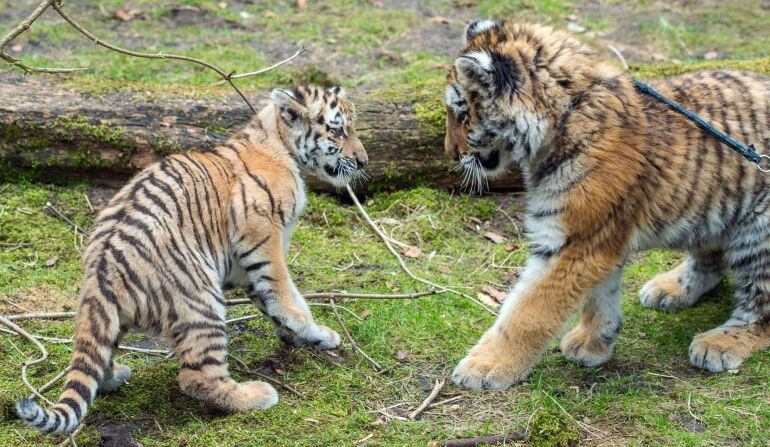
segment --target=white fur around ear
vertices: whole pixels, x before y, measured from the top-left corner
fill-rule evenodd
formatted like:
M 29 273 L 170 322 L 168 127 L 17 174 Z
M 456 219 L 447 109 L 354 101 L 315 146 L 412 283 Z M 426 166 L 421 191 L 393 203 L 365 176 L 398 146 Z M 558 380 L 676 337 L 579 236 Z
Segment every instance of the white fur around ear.
M 471 22 L 467 27 L 465 34 L 465 44 L 467 44 L 473 40 L 477 36 L 485 32 L 490 29 L 500 26 L 500 22 L 491 20 L 479 20 Z
M 296 97 L 295 93 L 287 89 L 274 89 L 270 94 L 270 99 L 282 109 L 285 110 L 291 110 L 301 115 L 305 115 L 307 112 L 305 105 Z
M 492 76 L 492 60 L 489 54 L 483 51 L 474 51 L 461 56 L 457 58 L 454 65 L 457 71 L 458 77 L 462 84 L 467 87 L 476 89 L 483 88 L 488 82 Z

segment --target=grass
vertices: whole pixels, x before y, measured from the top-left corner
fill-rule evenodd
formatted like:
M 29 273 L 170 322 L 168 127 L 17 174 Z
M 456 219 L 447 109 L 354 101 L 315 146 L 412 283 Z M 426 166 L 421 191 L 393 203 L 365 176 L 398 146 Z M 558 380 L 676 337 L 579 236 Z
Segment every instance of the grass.
M 177 363 L 137 354 L 120 356 L 134 371 L 130 384 L 113 394 L 97 398 L 78 442 L 85 446 L 97 445 L 99 427 L 129 423 L 134 437 L 144 446 L 213 445 L 349 445 L 371 434 L 367 445 L 396 446 L 426 445 L 429 440 L 529 430 L 531 445 L 555 446 L 606 442 L 645 445 L 701 445 L 707 443 L 761 444 L 770 418 L 766 381 L 770 368 L 770 353 L 754 355 L 736 374 L 706 374 L 690 367 L 685 354 L 692 335 L 720 324 L 730 312 L 731 286 L 727 280 L 695 307 L 672 315 L 641 308 L 634 293 L 648 278 L 673 266 L 682 256 L 661 251 L 634 258 L 626 270 L 623 292 L 626 321 L 614 358 L 601 368 L 585 369 L 566 361 L 552 344 L 528 381 L 505 392 L 467 394 L 447 385 L 439 399 L 463 394 L 461 401 L 428 411 L 419 422 L 388 421 L 375 410 L 399 404 L 388 412 L 403 417 L 429 393 L 435 378 L 446 375 L 493 319 L 468 301 L 447 295 L 412 301 L 348 301 L 341 304 L 367 317 L 361 323 L 344 316 L 353 336 L 368 353 L 391 371 L 379 376 L 346 345 L 339 351 L 345 362 L 338 367 L 304 349 L 286 349 L 271 335 L 267 322 L 253 319 L 230 327 L 231 351 L 255 369 L 282 379 L 306 395 L 301 399 L 279 389 L 282 401 L 270 411 L 225 415 L 181 394 L 176 384 Z M 388 218 L 396 238 L 422 248 L 423 256 L 406 262 L 419 274 L 442 283 L 465 287 L 472 296 L 488 283 L 504 289 L 526 257 L 526 246 L 514 226 L 521 205 L 507 196 L 476 197 L 454 196 L 431 188 L 375 194 L 366 203 L 374 218 Z M 53 310 L 71 308 L 80 277 L 80 246 L 65 224 L 42 213 L 42 208 L 49 200 L 85 228 L 93 221 L 85 195 L 97 206 L 109 193 L 78 184 L 59 186 L 22 182 L 4 185 L 0 191 L 0 266 L 0 305 L 3 312 L 18 312 L 10 302 L 29 308 Z M 290 270 L 302 291 L 325 291 L 339 289 L 377 293 L 411 292 L 424 289 L 406 276 L 352 208 L 327 195 L 311 194 L 306 215 L 296 232 L 290 255 Z M 12 411 L 13 402 L 24 394 L 18 374 L 18 363 L 37 354 L 30 344 L 2 335 L 0 349 L 0 445 L 44 445 L 48 440 L 22 427 Z M 66 365 L 71 351 L 70 345 L 50 345 L 51 361 L 32 370 L 32 382 L 41 384 Z M 71 321 L 24 323 L 34 333 L 67 338 L 72 330 Z M 336 321 L 326 308 L 315 307 L 313 312 L 320 321 L 336 328 Z M 480 234 L 492 230 L 510 237 L 505 244 L 493 244 Z M 231 309 L 231 315 L 246 315 L 255 311 L 246 306 Z M 146 343 L 143 334 L 130 336 L 129 343 Z M 247 374 L 233 372 L 238 381 L 250 379 Z M 59 260 L 49 268 L 44 263 L 56 255 Z M 514 220 L 503 216 L 501 206 Z

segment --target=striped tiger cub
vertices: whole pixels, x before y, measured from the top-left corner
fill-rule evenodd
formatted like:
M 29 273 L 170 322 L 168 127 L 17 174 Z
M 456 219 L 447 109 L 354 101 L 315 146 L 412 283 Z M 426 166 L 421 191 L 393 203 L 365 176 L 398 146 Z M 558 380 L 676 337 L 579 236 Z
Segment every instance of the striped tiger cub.
M 609 360 L 621 328 L 621 272 L 629 254 L 656 247 L 687 251 L 688 258 L 672 270 L 651 279 L 638 294 L 643 306 L 671 312 L 691 306 L 732 271 L 736 302 L 733 313 L 723 325 L 695 336 L 688 351 L 692 365 L 713 372 L 735 369 L 752 354 L 770 348 L 770 177 L 692 122 L 655 99 L 636 91 L 628 75 L 598 59 L 594 52 L 568 34 L 537 25 L 478 20 L 467 28 L 465 45 L 450 70 L 446 87 L 447 125 L 445 148 L 477 186 L 517 165 L 523 172 L 527 189 L 526 227 L 531 239 L 531 252 L 519 281 L 503 304 L 499 318 L 454 370 L 453 382 L 472 390 L 501 389 L 525 379 L 542 351 L 574 312 L 582 308 L 579 324 L 561 340 L 561 350 L 567 358 L 591 367 Z M 770 151 L 770 78 L 753 73 L 721 70 L 694 73 L 650 82 L 653 87 L 738 139 Z
M 56 405 L 46 410 L 26 397 L 17 402 L 18 415 L 29 425 L 45 433 L 70 433 L 83 418 L 96 393 L 113 391 L 129 380 L 130 368 L 113 362 L 113 355 L 123 335 L 134 326 L 171 341 L 180 362 L 179 382 L 182 392 L 228 412 L 268 408 L 278 401 L 277 393 L 269 384 L 257 381 L 238 383 L 228 376 L 224 289 L 229 286 L 241 287 L 270 322 L 281 341 L 293 345 L 307 345 L 323 349 L 335 348 L 341 340 L 336 332 L 317 323 L 291 279 L 286 262 L 291 235 L 306 202 L 302 171 L 308 171 L 339 187 L 363 176 L 368 157 L 355 131 L 354 108 L 343 89 L 311 87 L 273 90 L 270 103 L 243 129 L 212 153 L 187 153 L 170 156 L 142 171 L 114 196 L 96 220 L 85 254 L 84 271 L 74 335 L 74 354 L 62 393 Z

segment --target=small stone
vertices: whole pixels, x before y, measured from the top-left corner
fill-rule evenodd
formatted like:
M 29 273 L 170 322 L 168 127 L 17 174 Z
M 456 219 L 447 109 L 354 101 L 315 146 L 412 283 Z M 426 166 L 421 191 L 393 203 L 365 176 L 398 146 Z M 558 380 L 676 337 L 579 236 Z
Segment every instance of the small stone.
M 574 22 L 569 22 L 567 25 L 567 29 L 571 32 L 577 33 L 579 34 L 583 33 L 587 31 L 587 28 L 584 26 Z

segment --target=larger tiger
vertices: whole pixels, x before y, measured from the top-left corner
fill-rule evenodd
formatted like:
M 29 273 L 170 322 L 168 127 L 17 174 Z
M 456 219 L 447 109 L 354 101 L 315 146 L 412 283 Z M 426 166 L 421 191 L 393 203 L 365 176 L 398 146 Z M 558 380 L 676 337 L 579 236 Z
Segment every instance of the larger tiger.
M 657 247 L 685 250 L 690 256 L 671 271 L 653 278 L 638 293 L 643 306 L 671 311 L 691 306 L 732 271 L 736 302 L 733 313 L 723 325 L 695 336 L 688 351 L 694 366 L 714 372 L 735 369 L 752 354 L 770 348 L 770 176 L 663 103 L 636 90 L 629 76 L 599 59 L 592 50 L 568 34 L 537 25 L 478 20 L 467 28 L 465 45 L 451 68 L 446 89 L 447 121 L 446 150 L 480 184 L 488 177 L 503 175 L 513 163 L 522 170 L 527 190 L 526 226 L 533 245 L 523 273 L 503 305 L 499 318 L 454 370 L 453 382 L 473 390 L 502 389 L 527 377 L 541 352 L 575 311 L 582 308 L 579 324 L 562 338 L 561 350 L 567 358 L 591 367 L 609 360 L 621 327 L 621 274 L 625 260 L 632 253 Z M 753 73 L 719 70 L 650 81 L 653 87 L 742 141 L 770 150 L 770 78 Z
M 228 374 L 224 287 L 232 285 L 244 288 L 256 306 L 271 321 L 279 338 L 286 343 L 329 349 L 341 342 L 338 333 L 315 323 L 309 309 L 290 277 L 285 258 L 294 228 L 306 202 L 301 170 L 309 171 L 339 187 L 361 176 L 368 157 L 355 132 L 354 109 L 344 90 L 336 87 L 327 90 L 311 87 L 272 91 L 271 102 L 241 131 L 212 153 L 187 153 L 170 156 L 142 171 L 115 195 L 96 220 L 84 257 L 85 270 L 74 333 L 75 344 L 71 367 L 58 403 L 46 410 L 26 397 L 17 403 L 18 415 L 28 424 L 45 433 L 70 433 L 83 418 L 96 393 L 112 391 L 128 381 L 130 368 L 113 362 L 113 355 L 123 335 L 133 326 L 170 340 L 182 366 L 177 379 L 183 392 L 229 412 L 268 408 L 279 400 L 276 392 L 269 384 L 257 381 L 237 383 Z

